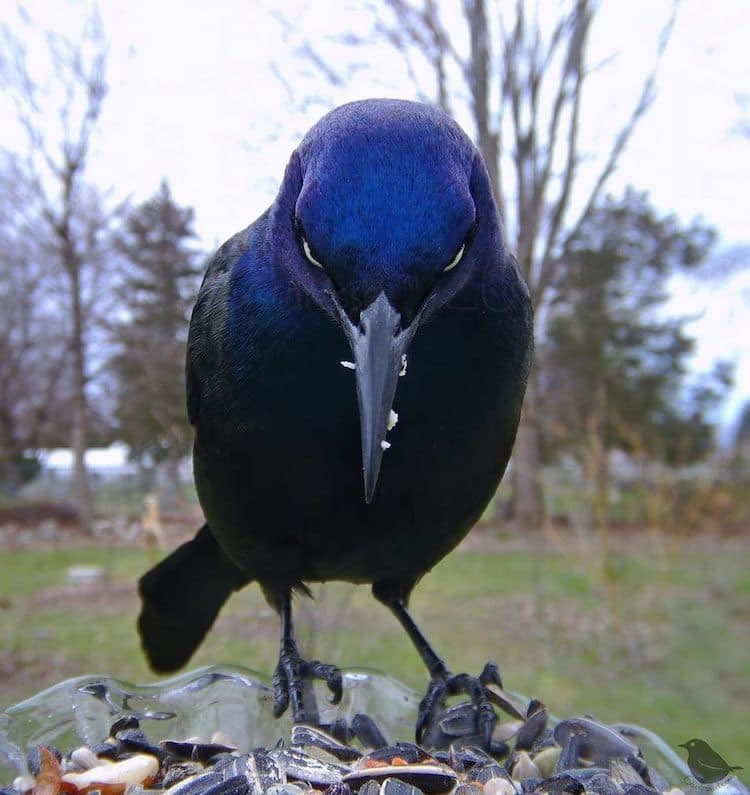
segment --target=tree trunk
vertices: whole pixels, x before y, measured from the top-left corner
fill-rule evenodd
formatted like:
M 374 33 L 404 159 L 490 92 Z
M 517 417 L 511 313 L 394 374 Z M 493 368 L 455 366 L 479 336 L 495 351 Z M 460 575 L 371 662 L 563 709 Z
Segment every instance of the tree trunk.
M 465 9 L 469 24 L 470 38 L 470 68 L 467 72 L 467 78 L 470 84 L 473 115 L 477 130 L 477 144 L 484 159 L 488 172 L 492 189 L 499 206 L 503 206 L 500 190 L 499 165 L 499 136 L 491 130 L 489 102 L 491 58 L 484 0 L 475 0 L 466 4 Z
M 0 475 L 1 479 L 0 488 L 0 493 L 4 496 L 11 499 L 16 497 L 23 481 L 21 470 L 21 465 L 19 459 L 11 453 L 7 457 L 0 465 Z
M 602 567 L 602 576 L 612 628 L 620 641 L 624 644 L 627 640 L 621 615 L 616 567 L 616 551 L 611 548 L 609 529 L 609 507 L 611 486 L 607 442 L 605 435 L 608 396 L 606 384 L 602 382 L 597 386 L 594 410 L 588 421 L 588 457 L 589 461 L 587 490 L 590 496 L 595 524 L 600 544 Z
M 179 458 L 174 455 L 170 455 L 156 465 L 154 475 L 154 489 L 158 495 L 161 509 L 167 513 L 173 512 L 179 507 L 180 497 Z
M 537 529 L 541 527 L 545 517 L 539 450 L 539 435 L 537 423 L 535 378 L 532 370 L 529 378 L 521 421 L 518 431 L 513 452 L 512 478 L 513 484 L 513 515 L 518 521 L 522 529 Z
M 14 434 L 13 419 L 8 405 L 1 405 L 0 410 L 0 494 L 11 498 L 15 497 L 21 485 L 20 456 L 22 452 L 15 443 Z
M 85 454 L 88 444 L 88 409 L 87 405 L 83 317 L 79 271 L 79 267 L 74 266 L 70 270 L 73 317 L 72 344 L 74 375 L 74 387 L 71 444 L 74 457 L 74 488 L 75 502 L 81 528 L 84 533 L 91 534 L 93 529 L 93 510 L 91 490 L 85 460 Z

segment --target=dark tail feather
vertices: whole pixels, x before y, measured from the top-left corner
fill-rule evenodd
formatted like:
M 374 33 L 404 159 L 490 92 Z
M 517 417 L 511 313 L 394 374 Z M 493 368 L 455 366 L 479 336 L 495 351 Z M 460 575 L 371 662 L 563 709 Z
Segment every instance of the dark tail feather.
M 193 539 L 178 548 L 143 576 L 139 582 L 139 592 L 143 603 L 138 625 L 143 649 L 152 668 L 158 672 L 171 672 L 181 667 L 188 661 L 212 625 L 220 609 L 231 593 L 247 584 L 251 580 L 229 560 L 219 547 L 208 526 L 204 525 Z

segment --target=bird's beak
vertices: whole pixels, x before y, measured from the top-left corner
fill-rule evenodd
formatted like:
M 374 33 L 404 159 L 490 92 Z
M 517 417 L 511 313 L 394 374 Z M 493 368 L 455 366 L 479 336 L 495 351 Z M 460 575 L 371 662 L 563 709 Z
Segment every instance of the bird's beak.
M 401 315 L 391 305 L 385 293 L 381 292 L 369 306 L 360 312 L 359 325 L 353 324 L 336 297 L 332 296 L 337 309 L 340 323 L 349 341 L 354 361 L 360 422 L 365 501 L 369 505 L 373 498 L 380 471 L 384 450 L 387 449 L 386 435 L 399 376 L 404 367 L 404 358 L 409 344 L 418 326 L 421 312 L 405 330 L 400 328 Z

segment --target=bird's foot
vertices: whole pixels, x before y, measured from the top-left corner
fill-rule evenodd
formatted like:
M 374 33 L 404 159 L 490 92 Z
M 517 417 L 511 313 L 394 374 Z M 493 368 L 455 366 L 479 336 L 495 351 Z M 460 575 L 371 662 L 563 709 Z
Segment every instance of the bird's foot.
M 486 686 L 493 683 L 502 689 L 502 683 L 496 663 L 488 662 L 479 677 L 473 677 L 465 673 L 453 675 L 445 669 L 432 677 L 426 693 L 419 706 L 416 731 L 416 743 L 421 743 L 425 732 L 445 707 L 447 697 L 462 693 L 468 695 L 475 708 L 478 733 L 482 740 L 485 748 L 489 748 L 497 716 L 490 702 L 491 696 Z
M 305 705 L 305 680 L 318 679 L 324 680 L 332 694 L 331 703 L 338 704 L 342 696 L 342 674 L 338 667 L 316 661 L 309 661 L 302 659 L 295 645 L 282 648 L 277 666 L 272 679 L 274 694 L 273 715 L 278 718 L 291 702 L 292 714 L 295 722 L 318 722 L 311 719 L 309 708 Z

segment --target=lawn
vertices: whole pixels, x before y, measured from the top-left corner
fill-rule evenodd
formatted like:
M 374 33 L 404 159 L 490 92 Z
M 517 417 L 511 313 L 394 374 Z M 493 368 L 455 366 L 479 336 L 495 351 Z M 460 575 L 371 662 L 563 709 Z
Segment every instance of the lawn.
M 750 540 L 700 536 L 678 541 L 643 532 L 614 536 L 607 567 L 603 565 L 596 537 L 556 534 L 500 538 L 483 528 L 425 577 L 414 593 L 411 605 L 415 618 L 454 670 L 479 671 L 488 658 L 499 661 L 507 688 L 543 699 L 554 714 L 588 713 L 607 721 L 638 722 L 664 736 L 673 746 L 695 736 L 706 740 L 730 762 L 750 769 L 750 724 L 747 720 L 750 686 Z M 140 651 L 134 623 L 138 608 L 135 580 L 150 564 L 153 556 L 144 549 L 71 546 L 0 551 L 0 707 L 9 705 L 67 677 L 104 672 L 137 684 L 153 681 Z M 425 687 L 425 673 L 416 654 L 390 614 L 370 597 L 368 589 L 335 583 L 313 588 L 317 599 L 298 601 L 297 616 L 301 646 L 308 655 L 352 667 L 364 665 L 385 670 L 418 689 Z M 190 667 L 219 662 L 240 664 L 269 675 L 277 652 L 277 620 L 254 585 L 232 598 Z M 106 576 L 94 586 L 71 585 L 67 572 L 73 564 L 102 565 Z

